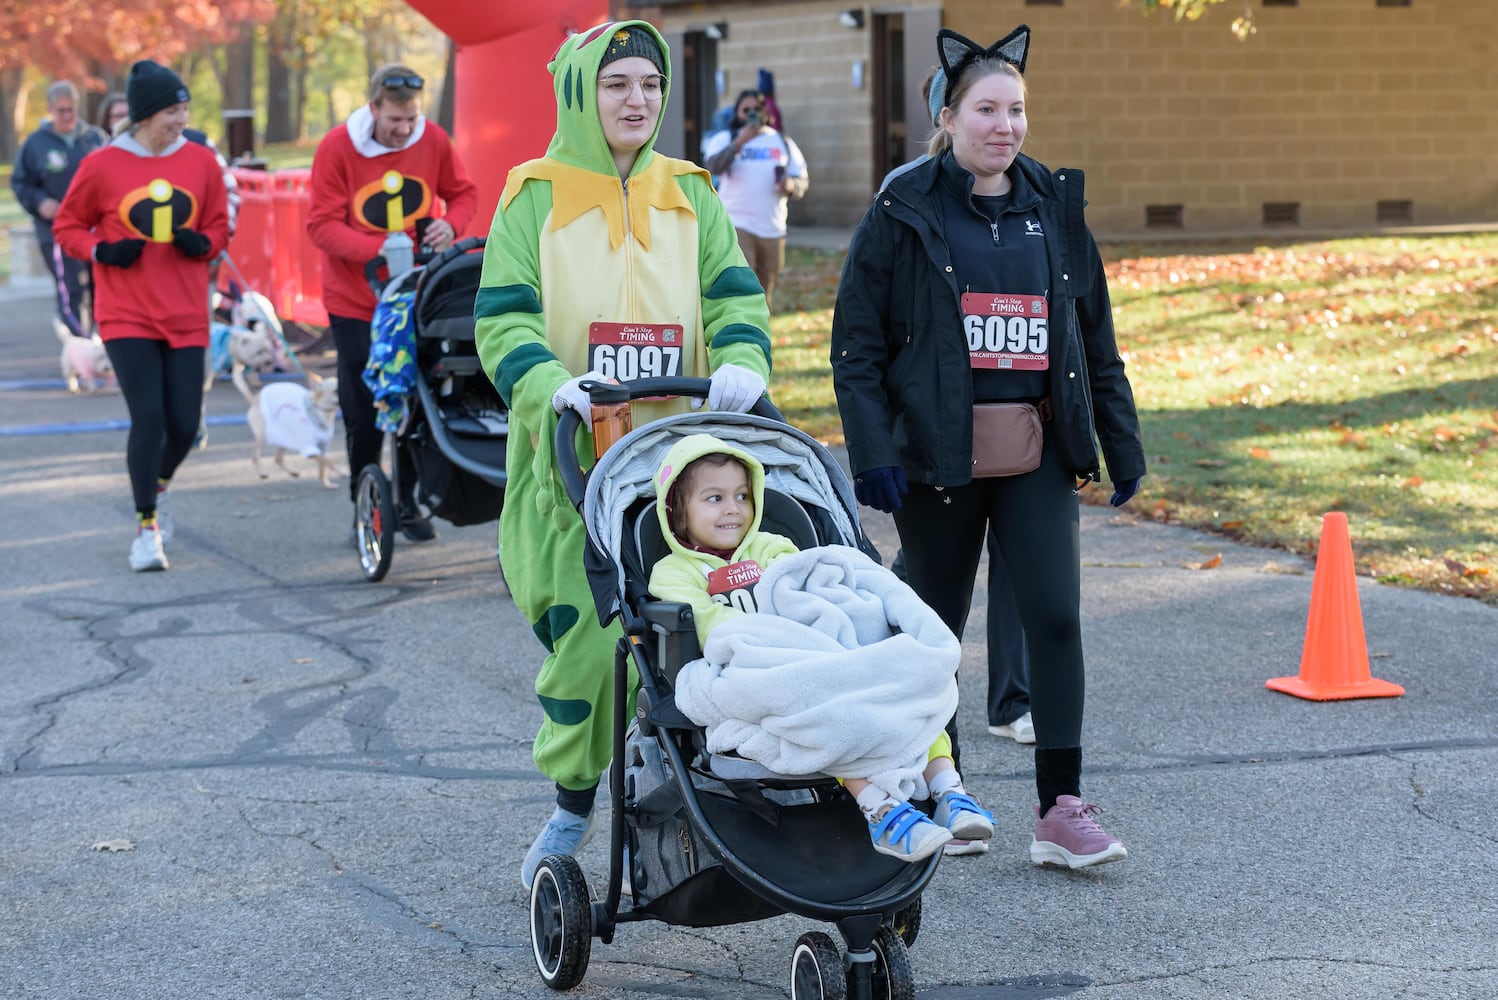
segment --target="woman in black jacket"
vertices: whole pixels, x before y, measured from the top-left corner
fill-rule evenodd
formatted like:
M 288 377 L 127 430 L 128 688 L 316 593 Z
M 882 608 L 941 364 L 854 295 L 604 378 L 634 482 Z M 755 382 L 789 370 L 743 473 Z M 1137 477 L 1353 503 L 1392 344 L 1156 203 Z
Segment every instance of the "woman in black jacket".
M 1037 818 L 1031 860 L 1075 868 L 1126 858 L 1124 844 L 1102 831 L 1080 792 L 1084 673 L 1080 628 L 1079 486 L 1100 478 L 1099 442 L 1119 507 L 1137 492 L 1145 465 L 1133 395 L 1117 350 L 1101 257 L 1083 218 L 1083 173 L 1049 169 L 1018 152 L 1026 133 L 1023 76 L 1030 30 L 1025 25 L 985 50 L 946 28 L 938 34 L 939 54 L 949 85 L 928 161 L 893 180 L 873 203 L 854 234 L 837 296 L 830 361 L 859 502 L 894 515 L 911 586 L 961 637 L 987 529 L 995 529 L 1011 574 L 1031 658 L 1031 705 L 1036 735 Z

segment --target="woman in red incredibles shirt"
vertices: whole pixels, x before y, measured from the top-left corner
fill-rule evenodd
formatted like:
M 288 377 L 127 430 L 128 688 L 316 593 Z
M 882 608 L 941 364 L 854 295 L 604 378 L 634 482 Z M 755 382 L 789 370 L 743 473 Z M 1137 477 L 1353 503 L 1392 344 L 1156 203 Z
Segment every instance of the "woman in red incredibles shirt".
M 131 124 L 107 146 L 84 159 L 54 221 L 55 239 L 68 255 L 94 262 L 96 322 L 124 396 L 131 422 L 126 460 L 139 524 L 128 561 L 135 572 L 167 569 L 164 546 L 173 529 L 163 507 L 171 478 L 189 451 L 199 424 L 209 324 L 206 296 L 209 265 L 227 243 L 227 195 L 222 173 L 211 151 L 182 137 L 189 118 L 189 91 L 173 71 L 147 59 L 133 64 L 126 85 Z

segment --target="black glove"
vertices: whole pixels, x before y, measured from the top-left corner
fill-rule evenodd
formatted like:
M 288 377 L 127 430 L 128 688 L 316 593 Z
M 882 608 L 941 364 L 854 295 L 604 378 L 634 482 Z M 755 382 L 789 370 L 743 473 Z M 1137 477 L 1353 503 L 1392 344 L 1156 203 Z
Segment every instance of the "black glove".
M 211 242 L 208 237 L 190 228 L 182 227 L 173 230 L 173 244 L 185 255 L 190 258 L 196 259 L 204 257 L 210 252 Z
M 1115 507 L 1121 507 L 1136 495 L 1139 489 L 1141 480 L 1137 478 L 1113 482 L 1114 491 L 1110 500 L 1111 505 Z
M 880 467 L 855 475 L 855 495 L 859 502 L 885 513 L 893 513 L 902 506 L 901 498 L 909 492 L 903 469 L 897 467 Z
M 128 268 L 139 258 L 146 241 L 139 238 L 128 238 L 115 241 L 108 241 L 97 244 L 94 251 L 94 257 L 97 262 L 121 268 Z

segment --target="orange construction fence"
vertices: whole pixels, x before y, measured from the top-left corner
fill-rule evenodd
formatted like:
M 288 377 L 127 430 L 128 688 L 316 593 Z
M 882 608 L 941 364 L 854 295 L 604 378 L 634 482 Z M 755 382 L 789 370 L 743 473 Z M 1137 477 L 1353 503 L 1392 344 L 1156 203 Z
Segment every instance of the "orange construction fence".
M 311 326 L 326 326 L 329 320 L 321 298 L 321 256 L 307 237 L 306 226 L 310 197 L 310 169 L 287 169 L 275 171 L 233 169 L 241 197 L 236 231 L 228 249 L 236 266 L 256 291 L 269 297 L 280 319 Z

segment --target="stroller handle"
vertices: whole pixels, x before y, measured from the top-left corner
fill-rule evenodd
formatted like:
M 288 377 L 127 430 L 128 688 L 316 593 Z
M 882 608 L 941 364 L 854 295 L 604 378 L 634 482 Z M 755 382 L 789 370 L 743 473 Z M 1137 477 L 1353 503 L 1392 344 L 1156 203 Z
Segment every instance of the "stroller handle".
M 474 236 L 465 238 L 455 242 L 429 260 L 426 265 L 428 271 L 436 271 L 452 260 L 472 250 L 484 247 L 486 242 L 486 237 L 480 236 Z
M 706 399 L 711 386 L 711 379 L 680 376 L 639 379 L 619 384 L 588 381 L 582 384 L 596 403 L 613 402 L 626 391 L 630 400 L 664 396 L 679 396 Z M 556 432 L 555 449 L 560 475 L 569 500 L 579 512 L 584 501 L 585 479 L 577 458 L 575 438 L 582 416 L 569 408 L 560 414 Z M 766 395 L 761 395 L 749 412 L 784 424 L 784 417 Z

